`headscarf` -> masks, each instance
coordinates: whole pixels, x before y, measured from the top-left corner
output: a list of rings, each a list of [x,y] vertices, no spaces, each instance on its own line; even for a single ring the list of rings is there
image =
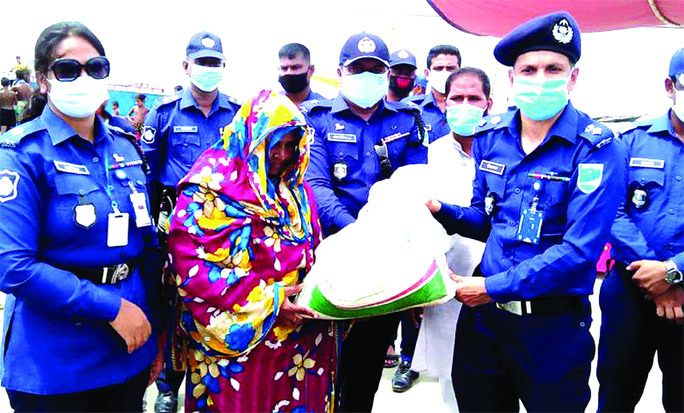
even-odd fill
[[[320,230],[310,191],[304,183],[304,174],[309,162],[309,134],[303,115],[288,98],[270,91],[263,91],[243,105],[221,139],[201,155],[178,187],[178,200],[169,229],[169,250],[176,283],[182,304],[181,327],[203,350],[236,357],[256,346],[272,328],[284,299],[283,287],[299,283],[299,272],[306,273],[313,263],[313,249],[319,238]],[[269,151],[291,130],[299,130],[301,138],[294,161],[278,177],[268,179]]]

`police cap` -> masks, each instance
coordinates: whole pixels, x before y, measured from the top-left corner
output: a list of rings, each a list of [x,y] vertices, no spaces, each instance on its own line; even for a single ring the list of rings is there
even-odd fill
[[[411,66],[417,70],[416,58],[412,53],[407,50],[402,49],[394,52],[390,55],[389,62],[389,66],[392,67],[400,65],[407,65]]]
[[[371,58],[379,61],[389,67],[389,51],[384,41],[378,36],[368,33],[363,32],[352,36],[347,40],[342,48],[339,61],[340,66],[346,66],[357,60],[364,58]]]
[[[674,53],[671,59],[669,69],[669,77],[677,78],[683,74],[684,74],[684,48],[681,48]]]
[[[225,57],[222,52],[222,46],[220,38],[215,34],[206,31],[202,31],[192,36],[192,37],[186,48],[186,56],[191,59],[196,59],[208,57],[217,58],[225,61]]]
[[[562,11],[537,17],[524,23],[511,31],[497,44],[494,50],[494,56],[502,65],[513,66],[518,56],[531,51],[549,50],[566,55],[572,64],[576,63],[580,58],[581,50],[580,28],[575,20],[569,13]]]

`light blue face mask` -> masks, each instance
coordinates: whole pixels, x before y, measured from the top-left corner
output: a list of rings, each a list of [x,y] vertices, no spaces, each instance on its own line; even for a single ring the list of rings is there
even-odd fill
[[[192,63],[192,70],[190,75],[191,83],[204,92],[210,92],[217,89],[222,80],[224,71],[224,67],[210,67]]]
[[[363,72],[358,74],[343,76],[341,80],[341,92],[343,96],[361,108],[370,108],[383,98],[387,94],[389,83],[387,72],[378,74],[367,72]]]
[[[550,119],[560,112],[567,104],[569,99],[567,86],[570,78],[560,79],[546,79],[539,81],[516,76],[513,83],[514,101],[516,105],[526,117],[536,121],[542,121]]]
[[[485,109],[467,103],[451,105],[446,107],[446,116],[448,124],[452,132],[461,136],[472,136],[475,128],[480,120],[482,119]]]

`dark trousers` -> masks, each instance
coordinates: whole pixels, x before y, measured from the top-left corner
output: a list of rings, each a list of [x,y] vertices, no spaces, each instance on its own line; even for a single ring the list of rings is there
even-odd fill
[[[51,395],[43,395],[7,390],[12,408],[17,412],[141,412],[144,393],[150,376],[150,370],[147,368],[132,378],[122,383],[81,392]]]
[[[590,399],[589,376],[595,348],[589,329],[591,319],[589,303],[587,299],[583,311],[554,315],[515,315],[496,308],[493,303],[472,308],[464,305],[459,316],[452,369],[452,380],[460,412],[518,412],[520,399],[528,412],[584,411]]]
[[[400,314],[397,313],[355,322],[343,343],[338,368],[338,389],[339,411],[344,412],[371,412],[375,394],[378,388],[384,365],[384,361],[387,349],[396,335]]]
[[[602,323],[599,344],[597,374],[600,385],[599,390],[599,411],[611,412],[616,411],[625,412],[634,410],[642,395],[656,352],[663,379],[663,408],[669,412],[684,412],[684,330],[682,326],[671,323],[657,317],[654,302],[643,297],[639,289],[631,280],[632,273],[616,266],[605,279],[601,287],[600,302],[602,313]]]
[[[411,360],[414,354],[420,327],[420,319],[418,319],[418,325],[415,324],[415,321],[411,314],[415,310],[411,309],[401,313],[401,354],[402,358]]]

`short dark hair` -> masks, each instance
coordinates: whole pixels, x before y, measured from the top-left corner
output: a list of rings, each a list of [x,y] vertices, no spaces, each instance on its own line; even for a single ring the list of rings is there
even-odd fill
[[[457,56],[459,66],[461,66],[461,55],[459,50],[457,47],[450,45],[438,45],[429,50],[427,58],[427,68],[430,69],[433,58],[439,55],[445,54],[446,55],[452,55]]]
[[[142,100],[140,101],[144,102],[146,98],[146,95],[144,94],[137,94],[135,97],[136,100]]]
[[[482,89],[483,93],[488,100],[490,97],[491,88],[490,81],[486,73],[480,69],[471,67],[464,67],[451,74],[448,78],[446,82],[446,90],[447,96],[450,90],[451,85],[456,79],[462,76],[471,75],[478,78],[482,85]]]
[[[79,37],[90,43],[101,56],[105,56],[105,51],[103,46],[99,39],[84,25],[78,22],[60,22],[47,27],[38,37],[34,50],[35,55],[34,66],[36,72],[41,74],[46,77],[50,66],[55,60],[55,52],[60,43],[64,40],[70,37]],[[38,89],[30,97],[23,121],[24,122],[39,116],[47,102],[47,96]],[[17,77],[19,74],[19,70],[17,70]]]
[[[4,77],[0,80],[0,84],[4,87],[5,87],[9,86],[10,82],[9,78],[5,77]]]
[[[283,46],[279,51],[279,59],[282,59],[286,57],[289,59],[293,59],[300,55],[302,56],[307,63],[310,63],[310,52],[308,48],[302,44],[298,43],[290,43]]]
[[[26,73],[25,70],[21,69],[17,69],[15,73],[16,78],[18,79],[25,80]]]

